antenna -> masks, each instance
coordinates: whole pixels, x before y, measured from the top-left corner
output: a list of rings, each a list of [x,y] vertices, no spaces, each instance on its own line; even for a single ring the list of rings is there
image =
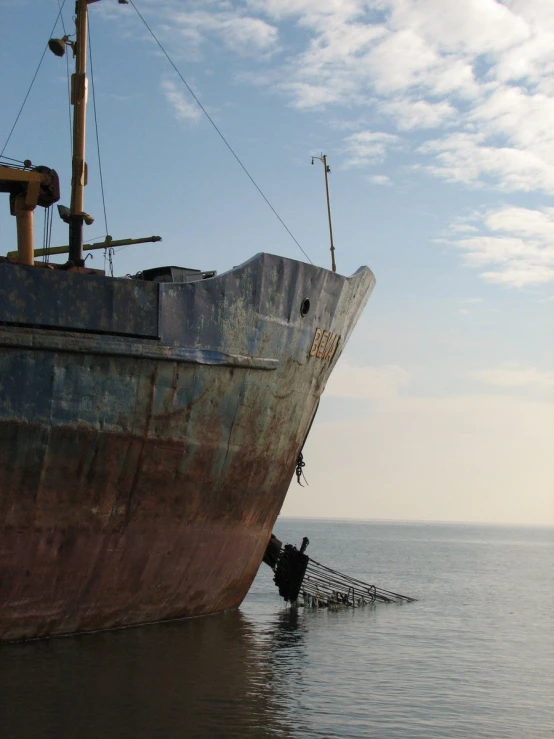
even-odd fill
[[[84,212],[84,189],[87,183],[87,165],[85,157],[86,111],[87,96],[86,53],[88,15],[88,5],[99,0],[75,0],[75,41],[67,35],[60,39],[49,39],[48,46],[56,56],[63,56],[68,45],[72,50],[75,60],[75,70],[71,82],[71,102],[74,108],[73,123],[73,145],[71,199],[67,221],[69,225],[69,261],[77,267],[83,267],[83,223],[90,225],[94,220],[90,215]],[[119,0],[119,4],[127,4],[129,0]]]
[[[333,237],[331,216],[330,201],[328,181],[328,175],[331,171],[327,163],[327,156],[322,153],[321,156],[312,156],[311,161],[312,165],[316,159],[322,162],[324,168],[326,192],[327,207],[330,238],[330,246],[332,267],[332,271],[336,273],[335,250],[333,242]]]

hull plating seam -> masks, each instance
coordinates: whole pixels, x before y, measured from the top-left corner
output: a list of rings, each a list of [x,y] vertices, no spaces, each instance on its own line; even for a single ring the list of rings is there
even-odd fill
[[[203,365],[216,365],[228,367],[240,367],[264,370],[276,370],[279,364],[279,359],[230,354],[219,351],[187,347],[150,345],[138,341],[120,340],[92,337],[71,337],[49,336],[45,333],[40,335],[24,333],[13,329],[5,329],[0,332],[0,346],[21,349],[52,351],[70,353],[83,353],[89,355],[104,355],[135,358],[142,358]]]

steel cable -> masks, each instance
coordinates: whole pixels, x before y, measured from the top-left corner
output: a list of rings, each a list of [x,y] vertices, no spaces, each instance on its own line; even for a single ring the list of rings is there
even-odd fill
[[[47,43],[41,56],[37,67],[25,96],[18,113],[2,149],[0,153],[0,156],[2,156],[9,142],[17,124],[28,98],[41,66],[47,50],[48,48],[48,43]],[[49,40],[54,32],[66,1],[67,0],[63,0],[61,7],[59,9],[55,22],[49,35]]]
[[[214,129],[259,193],[291,238],[311,264],[314,264],[310,258],[261,189],[214,121],[200,101],[167,52],[145,19],[136,6],[133,0],[128,0],[160,49],[191,95]]]

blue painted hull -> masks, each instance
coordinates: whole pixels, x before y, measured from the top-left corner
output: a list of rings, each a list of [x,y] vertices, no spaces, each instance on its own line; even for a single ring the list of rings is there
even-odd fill
[[[365,267],[348,279],[316,267],[262,253],[241,266],[212,279],[189,283],[146,283],[0,263],[0,639],[7,640],[86,631],[217,612],[240,604],[255,576],[292,477],[296,461],[327,380],[374,286],[373,274]],[[311,303],[306,316],[300,312],[306,297]]]

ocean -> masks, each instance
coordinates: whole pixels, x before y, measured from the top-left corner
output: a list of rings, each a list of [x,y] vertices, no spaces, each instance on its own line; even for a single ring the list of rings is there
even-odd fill
[[[452,738],[542,739],[554,736],[554,529],[472,525],[359,522],[282,519],[274,531],[281,540],[299,545],[305,534],[311,541],[306,554],[329,566],[382,587],[418,598],[414,603],[338,610],[290,608],[283,605],[272,581],[272,573],[264,564],[239,611],[214,616],[116,631],[0,646],[0,738],[5,739],[176,739],[184,737],[373,737],[381,739]]]

